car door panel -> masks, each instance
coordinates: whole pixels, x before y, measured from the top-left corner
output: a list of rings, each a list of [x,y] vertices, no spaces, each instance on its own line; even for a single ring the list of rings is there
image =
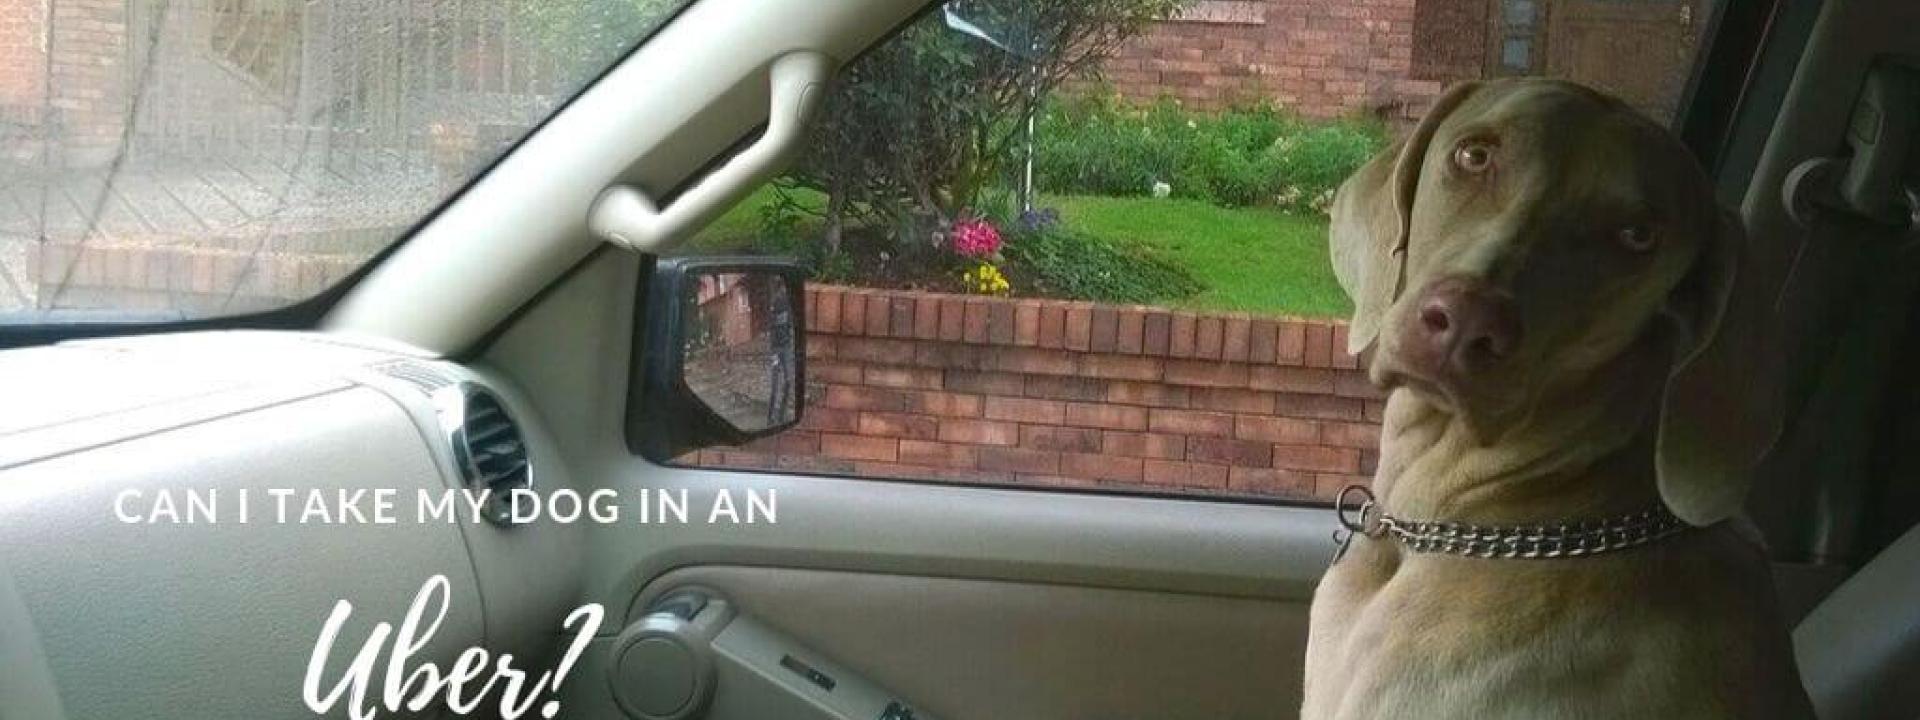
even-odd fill
[[[1250,598],[1042,583],[740,566],[695,566],[662,575],[644,592],[644,602],[681,587],[705,587],[726,598],[742,613],[785,631],[810,650],[837,659],[931,715],[946,718],[1053,718],[1288,717],[1294,712],[1307,616],[1305,598]]]
[[[587,527],[586,602],[604,603],[614,618],[582,661],[584,678],[604,673],[609,641],[663,593],[689,584],[707,587],[739,608],[939,717],[1289,717],[1297,709],[1307,603],[1330,554],[1334,520],[1326,509],[1171,498],[687,469],[657,465],[627,450],[623,430],[636,290],[642,264],[629,255],[607,252],[554,289],[496,341],[477,364],[512,381],[547,420],[581,487],[612,488],[630,503],[645,493],[686,492],[690,522],[620,522]],[[777,497],[777,523],[708,523],[705,511],[722,491]],[[602,681],[569,684],[567,706],[589,718],[617,711]]]

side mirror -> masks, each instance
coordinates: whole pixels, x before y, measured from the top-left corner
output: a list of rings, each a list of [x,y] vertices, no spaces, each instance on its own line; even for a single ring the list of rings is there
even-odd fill
[[[804,270],[793,261],[756,258],[680,258],[658,261],[647,287],[644,325],[640,337],[637,396],[629,404],[629,446],[662,462],[704,447],[739,444],[785,431],[799,422],[804,404]]]

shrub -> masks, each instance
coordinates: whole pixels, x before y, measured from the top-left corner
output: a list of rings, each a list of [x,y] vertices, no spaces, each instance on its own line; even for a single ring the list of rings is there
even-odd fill
[[[1280,140],[1269,151],[1270,162],[1285,184],[1280,190],[1281,204],[1291,209],[1312,209],[1324,212],[1334,189],[1386,145],[1384,129],[1375,124],[1337,123],[1314,127],[1296,136]]]
[[[922,241],[948,229],[973,207],[980,192],[999,179],[1002,164],[1012,157],[1028,114],[1062,82],[1096,72],[1100,63],[1128,39],[1187,4],[1191,0],[956,0],[926,15],[852,65],[828,102],[805,152],[788,176],[789,184],[825,194],[823,239],[836,252],[850,224],[888,231],[895,243],[895,253],[922,254],[932,243]],[[993,40],[968,35],[947,26],[947,8],[983,29]]]
[[[1294,211],[1315,211],[1315,203],[1385,144],[1385,129],[1375,122],[1348,120],[1310,124],[1272,105],[1256,105],[1215,113],[1193,113],[1166,99],[1144,107],[1129,106],[1112,94],[1101,92],[1054,102],[1046,109],[1037,139],[1036,182],[1046,192],[1117,196],[1148,195],[1157,181],[1170,184],[1173,196],[1231,206],[1276,205]]]
[[[679,0],[572,0],[566,3],[547,0],[510,0],[508,7],[519,30],[516,40],[528,40],[565,61],[552,62],[551,69],[570,76],[557,79],[562,88],[573,88],[590,81],[614,56],[596,60],[582,57],[581,53],[605,54],[622,52],[672,17]]]
[[[1205,288],[1183,269],[1143,250],[1119,247],[1089,236],[1054,227],[1024,233],[1006,246],[1005,252],[1015,288],[1023,288],[1022,294],[1121,303],[1158,303],[1190,296]]]
[[[788,197],[771,194],[761,196],[760,223],[740,238],[747,246],[728,249],[796,257],[809,269],[815,281],[936,290],[1133,303],[1163,302],[1188,297],[1204,289],[1187,271],[1144,248],[1125,247],[1063,227],[1058,211],[1043,209],[1023,214],[1013,191],[991,187],[982,192],[975,209],[979,221],[990,224],[1003,238],[996,254],[972,258],[954,254],[929,253],[914,257],[899,257],[884,249],[890,246],[883,236],[867,232],[850,232],[843,252],[832,252],[818,240],[818,219],[809,212],[819,204],[820,196],[797,190]]]
[[[1000,250],[1014,290],[1017,294],[1122,303],[1157,303],[1188,297],[1205,288],[1183,268],[1139,247],[1123,247],[1063,226],[1058,211],[1046,208],[1023,214],[1012,191],[994,189],[981,194],[979,212],[1009,236]]]

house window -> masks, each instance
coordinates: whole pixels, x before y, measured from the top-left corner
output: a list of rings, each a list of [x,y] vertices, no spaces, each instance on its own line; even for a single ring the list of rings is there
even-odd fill
[[[1203,0],[1180,11],[1174,19],[1183,22],[1222,24],[1259,25],[1265,24],[1266,3],[1260,2],[1253,2],[1242,0]]]
[[[1536,7],[1532,0],[1509,0],[1504,9],[1504,17],[1509,27],[1524,27],[1531,28],[1534,22]]]
[[[208,37],[214,56],[277,97],[290,98],[297,88],[304,3],[287,0],[215,0],[212,4],[212,22]]]
[[[1530,38],[1510,38],[1503,43],[1502,56],[1502,66],[1510,71],[1519,72],[1524,72],[1531,68],[1531,49],[1532,43]]]
[[[1501,26],[1502,42],[1500,48],[1499,64],[1502,72],[1513,74],[1525,74],[1534,71],[1534,47],[1539,33],[1538,10],[1535,0],[1501,0]]]

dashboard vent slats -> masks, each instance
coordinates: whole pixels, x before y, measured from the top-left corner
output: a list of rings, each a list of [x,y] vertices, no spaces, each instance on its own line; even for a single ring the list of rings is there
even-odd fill
[[[511,491],[533,488],[533,466],[520,428],[499,396],[479,382],[463,380],[447,367],[428,361],[404,358],[373,365],[369,368],[417,389],[431,400],[461,480],[471,492],[488,492],[484,514],[489,521],[499,526],[511,526]]]
[[[469,488],[475,491],[490,491],[486,516],[497,525],[511,525],[510,501],[512,490],[532,488],[532,465],[520,429],[497,395],[475,384],[463,383],[440,391],[443,397],[456,394],[441,403],[458,405],[458,421],[449,434],[454,447],[454,455]]]

